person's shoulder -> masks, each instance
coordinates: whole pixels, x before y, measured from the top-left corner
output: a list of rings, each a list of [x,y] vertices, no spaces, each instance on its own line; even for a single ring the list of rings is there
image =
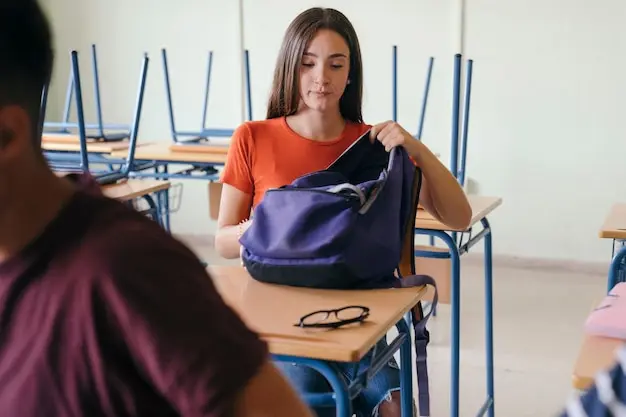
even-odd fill
[[[231,147],[240,150],[243,154],[252,155],[257,151],[264,149],[270,144],[277,140],[282,140],[290,134],[285,122],[283,118],[275,118],[271,119],[259,120],[245,122],[236,128],[231,139]]]
[[[89,198],[98,201],[98,212],[86,228],[81,247],[81,252],[84,259],[88,259],[104,273],[114,273],[121,268],[159,269],[175,263],[178,267],[186,263],[201,268],[201,263],[192,250],[173,236],[154,220],[132,208],[127,207],[121,203],[106,197],[90,196]]]
[[[270,119],[249,121],[243,123],[235,129],[233,136],[240,138],[245,138],[253,141],[259,138],[284,133],[285,129],[283,118]]]
[[[348,128],[352,130],[357,137],[362,135],[371,129],[373,126],[367,123],[361,122],[349,122],[348,124]]]

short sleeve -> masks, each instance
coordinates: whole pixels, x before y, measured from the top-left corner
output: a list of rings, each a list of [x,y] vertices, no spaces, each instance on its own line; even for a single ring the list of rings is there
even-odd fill
[[[247,194],[252,194],[254,189],[254,182],[252,174],[252,165],[254,148],[254,144],[251,132],[248,126],[244,123],[236,129],[232,135],[226,162],[221,178],[221,182],[232,186]]]
[[[144,225],[147,231],[140,227],[126,229],[110,262],[106,279],[101,280],[98,293],[108,310],[107,316],[130,353],[132,359],[149,384],[166,399],[182,415],[192,417],[230,417],[237,396],[268,358],[267,346],[242,321],[220,296],[206,270],[189,249],[169,236]]]

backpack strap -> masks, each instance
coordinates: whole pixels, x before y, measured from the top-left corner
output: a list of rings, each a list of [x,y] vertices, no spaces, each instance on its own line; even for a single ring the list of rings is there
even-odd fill
[[[418,386],[419,391],[418,395],[420,416],[430,416],[430,408],[429,381],[427,365],[427,346],[430,340],[430,336],[426,326],[427,322],[437,305],[438,299],[437,289],[435,280],[431,277],[426,275],[412,275],[400,278],[395,281],[396,287],[403,288],[431,285],[434,287],[435,291],[431,306],[427,314],[424,317],[421,307],[421,302],[411,311],[411,317],[415,335],[414,342],[416,357],[416,367]]]

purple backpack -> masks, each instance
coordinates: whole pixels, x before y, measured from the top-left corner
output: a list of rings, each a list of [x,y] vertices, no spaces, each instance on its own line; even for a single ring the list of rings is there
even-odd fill
[[[400,265],[405,238],[410,237],[411,270],[414,274],[413,231],[422,176],[402,146],[387,152],[379,141],[371,142],[367,131],[328,168],[299,177],[289,185],[269,190],[255,210],[252,224],[239,240],[243,247],[242,259],[245,267],[253,278],[261,282],[292,286],[333,289],[356,289],[402,287],[435,284],[431,277],[413,275],[400,278]],[[419,319],[414,312],[415,340],[421,415],[429,415],[428,378],[426,368],[426,347],[429,336],[425,327],[429,314],[424,317],[419,306]],[[432,308],[436,306],[437,296],[436,291]]]

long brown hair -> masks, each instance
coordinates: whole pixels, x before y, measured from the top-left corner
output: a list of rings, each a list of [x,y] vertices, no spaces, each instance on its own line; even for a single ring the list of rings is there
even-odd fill
[[[329,29],[339,34],[347,43],[350,53],[350,66],[348,78],[351,82],[347,86],[340,100],[339,106],[342,117],[350,122],[362,123],[362,103],[363,73],[360,47],[356,33],[351,23],[343,13],[331,8],[318,8],[309,9],[299,14],[291,23],[286,31],[278,57],[274,73],[272,88],[267,108],[267,119],[289,116],[297,112],[300,100],[299,83],[299,75],[301,60],[307,46],[311,40],[320,29]]]

